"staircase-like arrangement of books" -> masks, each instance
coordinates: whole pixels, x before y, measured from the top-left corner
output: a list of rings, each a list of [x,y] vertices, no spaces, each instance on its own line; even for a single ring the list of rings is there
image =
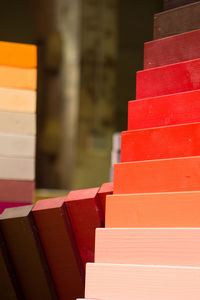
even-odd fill
[[[200,202],[200,29],[200,2],[194,3],[173,8],[179,4],[186,4],[186,1],[167,1],[164,5],[171,10],[155,15],[154,32],[155,40],[144,44],[144,70],[137,73],[137,84],[136,101],[130,101],[128,109],[128,131],[121,133],[121,163],[115,164],[114,169],[114,194],[106,198],[105,228],[96,230],[95,263],[87,264],[86,277],[85,298],[103,300],[140,300],[189,299],[196,300],[200,298],[200,220],[199,216]]]
[[[137,73],[137,91],[136,100],[128,103],[128,130],[121,133],[121,162],[114,165],[114,183],[104,183],[101,187],[69,192],[65,197],[40,200],[33,206],[34,178],[34,162],[36,87],[36,46],[0,42],[0,214],[0,299],[11,300],[72,300],[84,297],[84,289],[86,299],[107,300],[179,300],[200,300],[200,149],[200,1],[187,0],[164,0],[164,6],[167,10],[155,16],[154,29],[154,40],[144,44],[144,70]],[[112,149],[118,154],[118,147]]]

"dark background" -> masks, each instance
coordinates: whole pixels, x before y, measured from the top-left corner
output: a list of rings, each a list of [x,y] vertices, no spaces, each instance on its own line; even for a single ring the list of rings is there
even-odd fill
[[[113,132],[127,129],[127,102],[135,98],[136,71],[143,69],[143,43],[153,39],[153,14],[162,11],[162,0],[40,0],[9,0],[1,1],[0,20],[0,40],[38,44],[38,88],[37,121],[37,188],[64,188],[71,189],[97,186],[109,180],[110,158]]]

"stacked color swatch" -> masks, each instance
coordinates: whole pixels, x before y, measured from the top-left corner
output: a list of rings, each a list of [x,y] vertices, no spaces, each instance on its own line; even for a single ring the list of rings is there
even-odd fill
[[[32,203],[34,196],[35,164],[35,150],[36,128],[36,97],[37,75],[37,50],[36,46],[16,43],[0,42],[0,143],[1,147],[0,152],[0,214],[6,207],[22,205],[24,203]]]
[[[200,204],[200,154],[199,149],[200,109],[200,73],[199,34],[200,23],[197,17],[197,11],[200,7],[200,2],[184,5],[196,1],[172,0],[164,0],[165,8],[178,7],[155,16],[155,34],[156,40],[145,44],[144,70],[137,73],[137,101],[129,101],[128,116],[128,131],[122,132],[121,139],[121,163],[114,164],[114,194],[106,197],[105,228],[96,230],[95,254],[95,264],[87,264],[85,298],[89,299],[110,300],[159,300],[170,299],[177,300],[200,299],[200,262],[199,258],[200,236],[199,210]],[[181,4],[185,6],[176,7]],[[194,31],[190,29],[199,29]]]

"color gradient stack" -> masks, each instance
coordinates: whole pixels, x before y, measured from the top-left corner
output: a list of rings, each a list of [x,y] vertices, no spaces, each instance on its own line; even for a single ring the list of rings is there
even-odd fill
[[[35,147],[36,125],[36,97],[37,75],[37,50],[36,46],[16,43],[0,42],[0,143],[1,147],[0,152],[0,213],[7,207],[17,206],[33,202],[34,194],[35,166]]]
[[[155,16],[155,40],[144,45],[144,70],[137,73],[137,101],[129,101],[128,122],[128,131],[122,132],[121,153],[121,163],[115,164],[114,169],[114,195],[107,196],[106,203],[106,216],[105,229],[97,229],[96,233],[95,264],[87,264],[86,277],[85,298],[89,299],[110,300],[165,300],[200,299],[200,259],[199,255],[200,239],[200,220],[199,216],[200,200],[200,153],[199,149],[200,119],[200,65],[199,38],[200,30],[189,31],[195,22],[193,8],[200,7],[200,1],[170,10]],[[170,36],[175,33],[180,33],[182,19],[178,18],[179,13],[187,17],[187,23],[183,18],[183,27],[185,32],[178,35]],[[186,1],[174,1],[164,1],[169,6],[176,6],[177,2],[185,5]],[[165,34],[169,36],[161,39]]]

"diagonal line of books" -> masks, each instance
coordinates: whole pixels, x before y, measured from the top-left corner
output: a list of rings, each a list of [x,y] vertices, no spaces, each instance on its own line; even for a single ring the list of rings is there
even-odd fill
[[[85,266],[87,262],[94,262],[95,229],[104,226],[104,206],[106,196],[113,194],[113,187],[112,183],[105,183],[99,188],[91,188],[82,190],[72,191],[64,197],[40,200],[34,205],[27,205],[19,207],[6,208],[0,216],[0,295],[1,299],[12,300],[20,299],[39,300],[57,300],[74,299],[84,296]]]

